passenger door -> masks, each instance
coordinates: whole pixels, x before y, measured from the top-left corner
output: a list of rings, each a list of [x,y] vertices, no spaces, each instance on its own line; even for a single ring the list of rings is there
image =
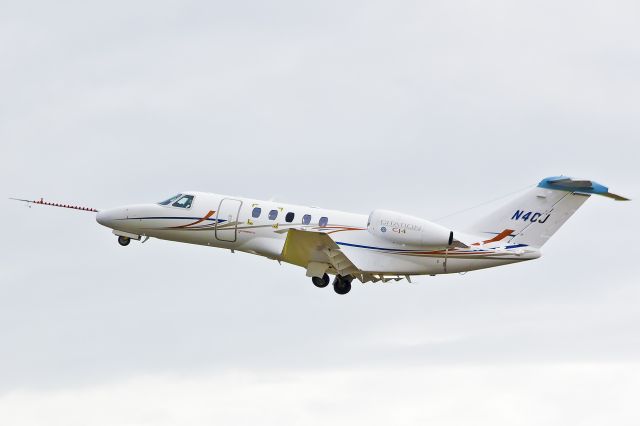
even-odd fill
[[[235,242],[237,238],[237,222],[240,209],[242,205],[242,201],[236,199],[226,198],[221,201],[217,212],[216,219],[215,236],[219,241]]]

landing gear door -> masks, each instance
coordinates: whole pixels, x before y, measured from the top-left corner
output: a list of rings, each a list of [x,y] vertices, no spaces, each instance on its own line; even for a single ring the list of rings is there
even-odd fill
[[[235,242],[237,238],[237,222],[240,209],[242,205],[242,201],[235,199],[225,198],[220,203],[216,217],[215,238],[221,241]]]

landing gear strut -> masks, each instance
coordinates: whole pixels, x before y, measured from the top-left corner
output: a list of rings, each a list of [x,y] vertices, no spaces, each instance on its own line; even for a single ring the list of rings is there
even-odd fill
[[[354,279],[348,275],[345,276],[337,275],[336,276],[333,282],[334,290],[337,294],[344,295],[348,293],[351,289],[351,281]]]
[[[125,246],[129,245],[130,241],[131,241],[129,237],[121,236],[118,237],[118,242],[121,246]]]
[[[322,277],[312,277],[312,281],[315,286],[320,288],[324,288],[325,287],[329,284],[330,280],[329,276],[325,273]]]

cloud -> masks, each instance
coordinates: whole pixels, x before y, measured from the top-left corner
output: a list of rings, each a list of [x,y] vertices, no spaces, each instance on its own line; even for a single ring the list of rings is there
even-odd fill
[[[46,423],[53,426],[96,425],[202,425],[215,423],[276,425],[280,424],[335,425],[358,424],[382,425],[391,423],[408,425],[435,422],[442,425],[477,424],[563,425],[569,422],[583,426],[598,425],[606,420],[621,425],[634,425],[638,421],[634,397],[637,393],[640,370],[637,364],[574,364],[570,363],[541,366],[524,364],[503,366],[430,366],[418,368],[397,367],[376,369],[364,368],[266,372],[258,370],[235,370],[220,374],[200,373],[196,375],[148,375],[78,388],[41,391],[16,390],[0,397],[0,417],[4,422],[17,426]]]

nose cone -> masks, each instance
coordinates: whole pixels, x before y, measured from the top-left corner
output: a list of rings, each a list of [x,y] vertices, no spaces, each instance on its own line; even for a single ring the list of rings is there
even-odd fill
[[[126,213],[125,209],[121,208],[116,208],[112,209],[104,210],[99,211],[96,215],[96,221],[103,226],[115,229],[119,221],[126,218]]]

